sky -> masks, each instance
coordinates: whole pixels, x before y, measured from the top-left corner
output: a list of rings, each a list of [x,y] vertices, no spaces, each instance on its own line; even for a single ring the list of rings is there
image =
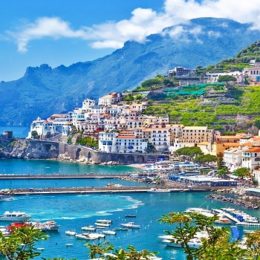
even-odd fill
[[[253,29],[260,29],[260,0],[133,0],[18,0],[0,0],[0,81],[15,80],[22,76],[28,66],[38,66],[42,64],[48,64],[53,67],[59,66],[60,64],[69,65],[81,61],[89,61],[103,56],[110,53],[116,49],[123,47],[124,43],[129,40],[140,42],[145,42],[148,35],[161,32],[165,28],[193,18],[204,17],[219,17],[232,19],[244,23],[251,23]]]

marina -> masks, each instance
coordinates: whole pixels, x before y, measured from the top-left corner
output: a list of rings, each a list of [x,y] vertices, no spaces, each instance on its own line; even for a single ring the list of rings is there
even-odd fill
[[[51,220],[57,224],[58,231],[48,232],[49,240],[37,242],[37,248],[44,248],[40,256],[48,258],[54,255],[59,257],[74,258],[85,260],[88,252],[84,245],[87,242],[93,243],[101,241],[109,241],[117,247],[127,247],[130,243],[140,249],[146,249],[159,252],[158,256],[164,259],[184,259],[184,252],[179,248],[171,245],[165,237],[164,242],[157,237],[166,230],[170,230],[172,226],[161,224],[157,221],[162,215],[172,211],[184,211],[190,208],[208,209],[219,209],[232,207],[227,203],[208,199],[209,192],[205,192],[202,188],[193,191],[189,189],[166,188],[168,189],[145,186],[141,183],[132,183],[132,186],[126,185],[118,178],[115,183],[111,178],[110,183],[119,185],[110,185],[102,179],[66,179],[52,180],[44,179],[40,180],[15,180],[9,183],[15,188],[6,189],[8,180],[1,180],[3,196],[0,205],[0,214],[6,211],[17,211],[24,212],[31,217],[29,221],[43,224]],[[47,172],[42,174],[51,174],[50,169],[47,165],[56,165],[56,162],[48,162],[40,161],[35,162],[27,161],[28,165],[33,165],[38,170],[38,163],[46,166],[40,169]],[[237,225],[241,236],[244,228],[253,229],[258,227]],[[246,211],[249,215],[259,217],[258,211]],[[91,172],[99,171],[100,166],[91,166]],[[89,166],[79,166],[83,174],[84,169],[90,169]],[[117,175],[123,174],[127,168],[123,167]],[[5,168],[5,172],[11,172],[12,163],[9,168]],[[24,166],[22,174],[30,171]],[[75,168],[74,164],[63,164],[69,167]],[[94,223],[106,224],[102,228]],[[115,172],[122,168],[113,166]],[[199,241],[192,241],[194,246],[198,245]],[[109,174],[115,174],[109,166]],[[69,187],[69,182],[73,183],[74,187]],[[17,196],[11,192],[17,192]],[[39,170],[34,173],[40,174]],[[103,172],[108,171],[102,168]],[[6,226],[5,222],[0,223]],[[134,192],[135,188],[139,192]]]

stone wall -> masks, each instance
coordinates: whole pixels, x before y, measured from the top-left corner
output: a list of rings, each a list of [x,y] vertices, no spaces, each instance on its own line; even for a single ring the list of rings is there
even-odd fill
[[[168,159],[168,155],[152,154],[136,154],[132,153],[128,154],[112,153],[106,153],[97,151],[90,148],[77,145],[70,145],[68,144],[49,141],[35,140],[18,139],[13,142],[0,151],[0,157],[5,158],[12,158],[35,159],[59,159],[64,160],[79,161],[87,163],[98,163],[96,164],[111,162],[115,162],[121,164],[126,164],[141,163],[157,161],[163,159]]]

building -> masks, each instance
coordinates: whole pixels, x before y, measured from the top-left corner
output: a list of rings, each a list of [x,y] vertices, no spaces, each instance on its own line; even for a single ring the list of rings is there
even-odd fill
[[[207,83],[214,83],[218,82],[219,78],[219,77],[224,76],[231,76],[235,78],[237,83],[242,83],[244,79],[244,73],[242,73],[239,71],[234,71],[232,72],[215,73],[206,73],[205,78],[207,79]]]
[[[251,83],[258,84],[260,83],[260,63],[254,63],[252,67],[245,68],[243,71],[243,74],[249,79]]]
[[[242,165],[240,166],[248,168],[252,171],[260,168],[260,147],[252,147],[243,151],[242,156]]]
[[[99,135],[99,150],[104,152],[113,153],[145,153],[147,149],[148,141],[145,139],[137,135],[135,131],[123,131],[119,132],[100,132]]]
[[[111,93],[107,95],[100,97],[98,101],[98,105],[101,106],[112,106],[110,105],[115,104],[121,101],[122,99],[122,95],[121,93],[117,93],[113,92],[115,93]]]
[[[229,167],[227,168],[231,171],[237,170],[236,169],[241,167],[242,161],[242,149],[238,148],[231,148],[226,150],[225,149],[223,157],[223,161],[226,167]]]

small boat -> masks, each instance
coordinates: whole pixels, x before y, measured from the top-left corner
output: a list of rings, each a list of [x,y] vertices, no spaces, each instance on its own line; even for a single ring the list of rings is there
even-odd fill
[[[111,224],[107,223],[96,222],[95,225],[99,227],[106,227],[104,228],[109,227],[110,227]]]
[[[37,248],[37,250],[42,251],[46,250],[44,249],[46,248]]]
[[[69,236],[76,236],[77,233],[74,231],[65,231],[65,234]]]
[[[111,230],[106,230],[102,232],[103,234],[108,235],[116,235],[116,232]]]
[[[125,223],[121,224],[121,226],[126,228],[133,229],[139,229],[140,227],[140,225],[138,225],[133,222],[127,222],[129,223]]]
[[[108,224],[112,224],[112,220],[102,219],[98,219],[100,220],[96,220],[96,223]]]
[[[68,243],[67,242],[66,247],[72,247],[74,245],[70,243]]]
[[[85,239],[88,240],[94,240],[98,239],[105,238],[105,234],[95,233],[84,233],[81,235],[85,236]]]
[[[29,222],[29,224],[30,224],[35,227],[35,228],[40,230],[43,231],[47,232],[50,231],[58,231],[59,227],[55,221],[47,221],[42,223],[40,222]]]
[[[4,221],[17,222],[27,222],[30,218],[30,216],[23,212],[17,211],[9,212],[11,211],[5,211],[3,215],[0,215],[0,221]]]
[[[96,227],[92,226],[84,226],[80,228],[82,229],[80,230],[86,231],[90,231],[92,232],[96,231]]]
[[[81,234],[77,234],[74,236],[78,239],[84,240],[88,240],[88,239],[85,235]]]
[[[126,215],[125,218],[136,218],[136,215]]]

